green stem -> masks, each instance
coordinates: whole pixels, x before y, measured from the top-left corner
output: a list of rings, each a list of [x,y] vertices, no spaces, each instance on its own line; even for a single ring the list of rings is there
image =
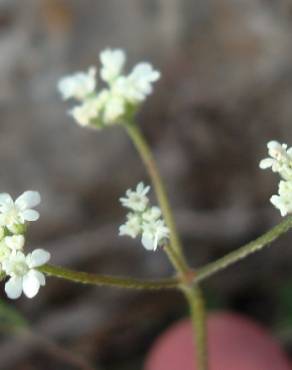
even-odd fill
[[[206,314],[203,296],[200,288],[196,284],[192,289],[190,288],[185,289],[185,295],[189,303],[190,313],[192,324],[194,336],[194,343],[196,355],[197,360],[198,370],[206,370],[208,367],[207,341],[207,335]]]
[[[100,275],[89,273],[77,271],[62,267],[48,264],[37,268],[38,270],[48,275],[64,279],[75,282],[100,286],[109,286],[130,289],[135,289],[140,290],[144,289],[152,290],[169,289],[178,288],[179,285],[177,280],[174,278],[154,280],[146,280],[122,277],[118,277],[107,275]]]
[[[254,240],[234,251],[217,260],[206,265],[201,268],[197,269],[195,275],[193,282],[196,284],[201,281],[220,271],[233,264],[243,259],[251,254],[261,250],[265,247],[269,246],[271,242],[272,242],[280,236],[285,233],[292,228],[292,216],[287,216],[281,223],[274,227],[264,234],[258,238]]]

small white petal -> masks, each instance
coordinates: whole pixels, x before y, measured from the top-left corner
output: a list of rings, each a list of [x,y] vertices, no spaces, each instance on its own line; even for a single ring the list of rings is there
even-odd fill
[[[142,237],[141,241],[145,249],[150,250],[154,250],[152,251],[156,250],[157,246],[157,245],[154,244],[154,240],[148,236],[144,233],[142,236]]]
[[[41,202],[41,198],[39,192],[35,191],[26,191],[16,199],[15,203],[18,208],[22,210],[28,209],[32,208],[36,206]]]
[[[43,265],[49,261],[50,257],[50,253],[42,249],[35,249],[31,254],[27,255],[26,260],[29,267],[32,268],[37,267]]]
[[[22,286],[24,294],[29,298],[32,298],[38,293],[41,283],[40,279],[39,281],[39,276],[36,274],[34,270],[30,270],[23,278],[23,281]]]
[[[13,204],[13,200],[11,196],[7,193],[0,193],[0,205]]]
[[[40,216],[38,211],[32,209],[29,209],[25,210],[20,213],[20,217],[21,217],[23,221],[37,221],[39,219],[39,215]]]
[[[273,165],[275,161],[274,159],[270,158],[266,158],[262,160],[261,160],[259,164],[259,167],[262,169],[266,169],[273,166]]]
[[[20,277],[12,277],[6,282],[5,287],[5,291],[7,295],[10,299],[16,299],[20,297],[22,292],[22,278]]]

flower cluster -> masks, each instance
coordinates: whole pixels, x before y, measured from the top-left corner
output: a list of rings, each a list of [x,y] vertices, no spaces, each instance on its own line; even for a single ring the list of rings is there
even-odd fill
[[[141,181],[137,186],[135,190],[127,189],[125,197],[119,198],[123,206],[131,210],[127,215],[127,220],[119,229],[119,235],[127,235],[133,238],[135,238],[140,235],[142,236],[141,241],[146,250],[155,250],[164,243],[166,242],[169,236],[169,230],[166,226],[164,221],[161,217],[161,211],[158,207],[149,205],[149,199],[147,195],[150,190],[150,186],[145,186]]]
[[[5,290],[8,297],[12,299],[16,299],[20,297],[23,291],[28,298],[32,298],[38,293],[40,286],[45,285],[45,276],[36,269],[46,263],[50,258],[50,254],[46,251],[41,249],[37,249],[26,255],[24,254],[25,236],[26,227],[28,222],[35,221],[39,219],[39,213],[33,208],[39,204],[41,200],[39,192],[31,191],[26,191],[14,201],[10,195],[6,193],[0,193],[0,269],[1,275],[9,277],[5,285]]]
[[[279,173],[282,179],[280,180],[278,190],[278,195],[273,195],[270,199],[271,203],[277,208],[278,208],[282,216],[292,213],[292,148],[288,148],[286,144],[281,144],[276,141],[270,141],[267,145],[268,149],[269,157],[262,160],[259,165],[261,169],[271,168],[273,172]]]
[[[78,72],[74,74],[63,78],[59,81],[58,88],[64,100],[72,98],[76,99],[80,103],[69,112],[81,126],[90,126],[99,128],[116,123],[120,123],[136,111],[139,105],[153,92],[152,83],[158,80],[160,76],[159,72],[154,70],[151,64],[144,62],[137,64],[127,76],[123,74],[126,58],[124,51],[120,49],[107,49],[101,52],[100,57],[101,68],[99,72],[101,80],[102,79],[106,86],[97,91],[97,71],[95,67],[90,67],[88,72]]]

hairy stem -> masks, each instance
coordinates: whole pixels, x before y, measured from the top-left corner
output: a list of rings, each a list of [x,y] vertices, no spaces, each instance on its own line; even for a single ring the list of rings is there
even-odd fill
[[[280,236],[285,233],[292,228],[292,216],[287,216],[281,223],[274,227],[264,234],[258,238],[254,240],[234,251],[213,262],[210,263],[196,270],[196,275],[193,281],[196,284],[201,281],[220,271],[233,264],[243,259],[251,254],[261,250],[265,247],[269,246],[271,242],[272,242]]]
[[[72,270],[67,268],[47,264],[38,268],[38,270],[50,276],[56,277],[79,283],[101,286],[109,286],[121,288],[143,290],[151,290],[170,289],[179,287],[178,281],[174,278],[153,280],[143,280],[125,277],[118,277],[107,275],[101,275]]]
[[[197,360],[198,370],[206,370],[208,367],[207,342],[206,314],[203,296],[201,290],[198,286],[194,286],[192,289],[188,288],[185,291],[185,295],[188,301],[190,310],[190,314],[193,328],[194,336],[194,341],[196,356]]]

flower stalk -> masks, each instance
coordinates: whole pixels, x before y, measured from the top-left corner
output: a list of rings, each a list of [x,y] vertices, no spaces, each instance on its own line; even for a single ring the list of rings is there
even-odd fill
[[[58,266],[48,264],[38,268],[39,271],[47,275],[79,283],[92,285],[103,286],[108,286],[120,288],[142,290],[154,290],[171,289],[178,288],[178,283],[177,279],[173,278],[152,280],[148,280],[138,279],[127,277],[119,277],[107,275],[102,275],[78,271]]]
[[[194,342],[195,346],[195,350],[197,361],[198,370],[204,370],[208,369],[207,341],[207,330],[206,313],[204,301],[202,293],[200,287],[196,284],[192,289],[188,288],[184,289],[184,292],[189,304],[190,314],[193,330],[195,340]]]
[[[196,275],[193,281],[194,285],[231,265],[239,261],[256,252],[261,250],[265,247],[269,246],[272,242],[282,235],[289,231],[292,227],[292,217],[291,215],[287,217],[280,223],[261,236],[245,245],[234,251],[229,253],[221,258],[202,267],[196,270]]]

